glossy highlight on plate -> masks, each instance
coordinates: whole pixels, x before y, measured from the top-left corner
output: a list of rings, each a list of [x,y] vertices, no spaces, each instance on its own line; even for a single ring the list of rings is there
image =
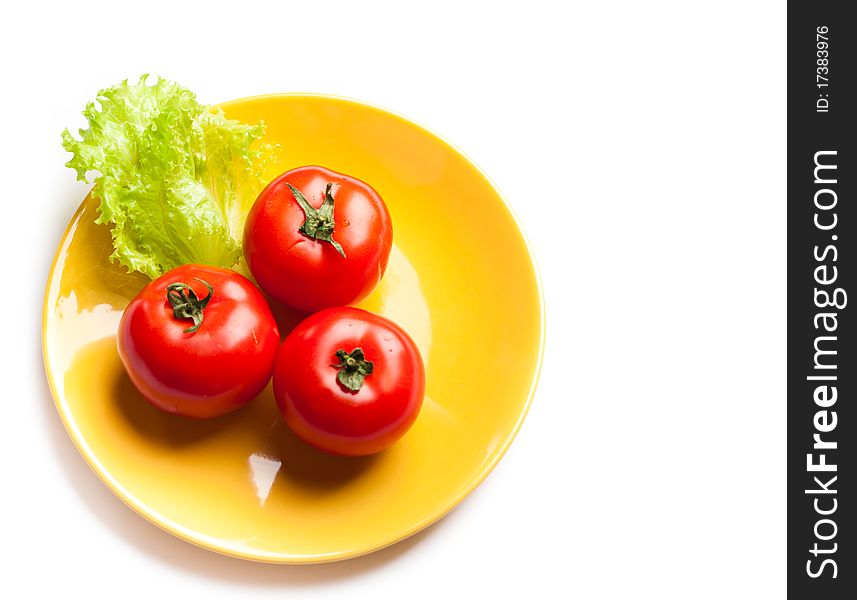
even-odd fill
[[[285,94],[237,100],[222,105],[227,117],[247,122],[266,121],[266,140],[282,146],[278,162],[268,165],[268,179],[297,166],[320,163],[372,183],[386,202],[397,228],[386,274],[378,287],[357,306],[389,318],[409,332],[426,362],[426,398],[416,423],[397,444],[377,455],[356,458],[327,455],[300,442],[283,424],[269,386],[262,395],[238,412],[206,421],[193,421],[158,411],[141,397],[124,371],[117,352],[115,334],[124,307],[148,280],[106,260],[112,250],[108,228],[94,224],[95,203],[87,196],[66,230],[48,281],[43,322],[43,346],[47,374],[59,414],[82,455],[111,490],[143,516],[186,541],[235,557],[278,563],[326,562],[362,555],[401,540],[440,519],[484,479],[511,443],[529,407],[538,375],[544,336],[543,304],[537,274],[526,242],[505,202],[485,176],[456,149],[418,125],[378,108],[334,97]],[[283,308],[275,311],[283,336],[299,321],[301,316]]]

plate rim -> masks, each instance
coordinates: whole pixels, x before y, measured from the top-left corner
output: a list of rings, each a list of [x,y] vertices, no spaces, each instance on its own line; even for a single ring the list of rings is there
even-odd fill
[[[275,564],[320,564],[360,557],[384,549],[408,538],[436,523],[452,511],[484,481],[504,456],[520,431],[532,405],[540,377],[545,349],[546,313],[543,284],[533,247],[517,215],[504,194],[478,163],[460,148],[426,125],[383,106],[341,95],[306,92],[274,92],[238,98],[211,105],[218,110],[233,104],[279,98],[306,97],[350,103],[379,111],[415,127],[435,138],[465,159],[492,188],[511,217],[523,241],[535,278],[538,298],[540,327],[536,363],[526,400],[515,424],[502,443],[494,452],[490,461],[438,510],[432,512],[383,543],[327,553],[303,554],[295,555],[281,552],[253,551],[228,548],[199,532],[188,529],[159,513],[138,499],[111,475],[87,444],[68,409],[60,399],[54,380],[47,349],[48,316],[51,285],[60,256],[74,225],[79,220],[89,191],[73,214],[60,237],[47,277],[43,299],[41,326],[41,340],[43,365],[54,405],[71,440],[88,465],[106,487],[128,507],[154,525],[178,538],[202,548],[227,556],[251,561]]]

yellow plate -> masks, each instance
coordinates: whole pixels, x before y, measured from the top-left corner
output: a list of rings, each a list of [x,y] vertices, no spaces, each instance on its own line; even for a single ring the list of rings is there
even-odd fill
[[[48,282],[43,319],[43,347],[47,374],[59,414],[80,452],[103,481],[127,504],[160,527],[188,541],[227,555],[270,562],[303,563],[331,561],[362,555],[401,540],[440,519],[482,481],[506,451],[527,412],[538,375],[544,337],[542,296],[531,253],[510,209],[486,177],[456,149],[418,125],[383,110],[345,99],[313,95],[271,95],[224,103],[227,116],[247,122],[266,121],[268,140],[281,144],[280,162],[270,168],[269,177],[300,165],[320,164],[369,182],[385,198],[394,222],[394,246],[385,280],[360,306],[396,321],[413,335],[427,366],[427,396],[415,425],[396,446],[374,457],[350,459],[325,455],[298,442],[282,424],[269,388],[244,410],[202,423],[161,413],[143,400],[125,374],[116,351],[115,332],[122,311],[146,280],[107,262],[111,241],[106,227],[94,225],[94,203],[87,197],[73,218],[61,242]]]

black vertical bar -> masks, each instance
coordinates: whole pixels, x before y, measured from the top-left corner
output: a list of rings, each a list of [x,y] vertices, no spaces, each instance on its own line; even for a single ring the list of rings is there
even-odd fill
[[[788,589],[794,598],[857,599],[857,538],[854,528],[857,431],[855,341],[857,337],[848,293],[856,294],[857,264],[854,253],[857,230],[857,198],[854,114],[857,104],[851,80],[857,76],[855,56],[857,25],[845,14],[850,3],[804,1],[788,3],[788,147],[787,151],[788,221],[788,383],[787,387],[788,517]]]

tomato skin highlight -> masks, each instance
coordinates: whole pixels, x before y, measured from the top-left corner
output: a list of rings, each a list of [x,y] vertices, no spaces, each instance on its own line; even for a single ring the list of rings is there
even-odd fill
[[[340,307],[321,311],[302,321],[285,339],[278,353],[274,369],[273,385],[276,401],[286,423],[297,436],[312,446],[334,454],[357,456],[376,453],[390,446],[404,435],[417,418],[425,393],[425,369],[418,349],[406,332],[389,320],[358,308]],[[366,377],[359,391],[351,392],[337,380],[337,350],[351,351],[355,348],[363,348],[366,360],[373,362],[373,372]]]
[[[262,289],[275,300],[300,311],[311,312],[330,307],[351,304],[367,296],[379,283],[387,266],[392,245],[392,225],[389,212],[379,194],[367,184],[355,178],[319,166],[307,166],[288,171],[276,178],[262,191],[248,214],[244,232],[244,254],[251,271]],[[331,243],[310,238],[299,231],[306,217],[288,184],[302,192],[311,206],[317,209],[322,206],[326,185],[333,182],[332,193],[335,202],[333,239],[341,245],[345,254],[344,258]]]
[[[195,418],[208,418],[222,415],[242,407],[262,392],[270,378],[279,343],[279,331],[270,309],[263,295],[248,279],[232,271],[215,267],[189,264],[177,267],[147,285],[127,306],[120,321],[117,339],[119,355],[133,384],[151,404],[167,412]],[[194,324],[190,319],[176,319],[167,296],[167,286],[179,282],[189,285],[200,300],[208,294],[206,286],[195,278],[208,282],[214,290],[211,299],[203,311],[203,323],[193,334],[184,332]]]

